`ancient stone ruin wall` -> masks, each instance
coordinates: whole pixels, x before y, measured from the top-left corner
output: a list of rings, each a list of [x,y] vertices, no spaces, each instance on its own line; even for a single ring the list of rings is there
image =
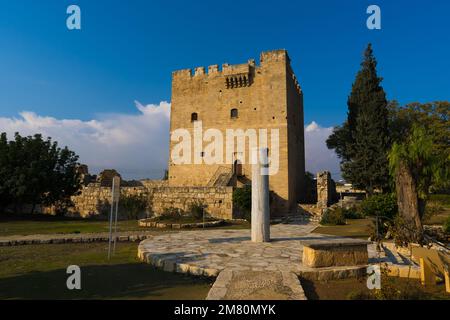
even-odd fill
[[[154,188],[167,187],[168,185],[168,180],[140,180],[140,183],[145,187],[148,189]]]
[[[331,178],[331,174],[327,171],[317,173],[317,207],[321,208],[325,208],[330,206],[337,201],[336,187],[334,182]]]
[[[171,207],[183,210],[184,211],[188,211],[190,205],[194,199],[207,206],[205,211],[213,217],[224,219],[233,219],[233,214],[232,195],[233,191],[233,187],[164,187],[150,190],[150,195],[153,213],[157,215],[163,213],[165,209]]]
[[[98,183],[92,183],[82,188],[80,195],[72,197],[74,207],[70,209],[70,213],[79,215],[82,217],[88,217],[94,215],[105,214],[109,214],[111,199],[111,187],[103,187]],[[121,194],[128,195],[141,195],[148,196],[148,189],[144,187],[123,187],[121,190]]]
[[[203,204],[207,205],[206,212],[215,218],[229,219],[233,219],[232,195],[233,191],[233,187],[167,187],[165,182],[158,183],[154,182],[146,183],[143,181],[144,186],[136,187],[121,187],[121,194],[126,195],[142,195],[148,199],[149,208],[149,212],[158,215],[162,213],[168,208],[176,208],[186,212],[189,208],[189,205],[196,199]],[[72,197],[74,206],[70,211],[71,213],[85,217],[102,214],[106,215],[109,214],[111,199],[111,188],[107,187],[103,187],[98,183],[92,183],[82,188],[80,195]]]

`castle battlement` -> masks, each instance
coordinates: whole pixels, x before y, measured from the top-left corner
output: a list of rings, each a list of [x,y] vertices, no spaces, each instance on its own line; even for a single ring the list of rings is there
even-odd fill
[[[175,71],[171,74],[174,81],[205,80],[212,78],[223,77],[226,88],[231,89],[229,88],[247,87],[251,85],[255,76],[255,72],[261,69],[276,67],[277,64],[281,64],[286,65],[289,75],[292,74],[292,78],[295,86],[299,94],[302,94],[302,90],[290,66],[290,59],[286,50],[284,49],[261,52],[258,66],[254,59],[249,59],[247,63],[239,64],[232,64],[224,63],[221,67],[217,64],[206,67],[202,66],[196,67],[192,69],[184,69]]]
[[[271,62],[288,62],[290,61],[286,50],[282,49],[283,50],[274,50],[261,53],[258,67],[254,59],[249,59],[247,63],[240,64],[236,64],[232,65],[227,63],[222,64],[221,69],[217,64],[208,66],[207,68],[203,66],[196,67],[192,69],[185,69],[174,71],[172,75],[174,79],[180,78],[184,79],[189,78],[193,78],[201,76],[217,76],[242,75],[249,74],[254,69],[262,66],[266,63]]]

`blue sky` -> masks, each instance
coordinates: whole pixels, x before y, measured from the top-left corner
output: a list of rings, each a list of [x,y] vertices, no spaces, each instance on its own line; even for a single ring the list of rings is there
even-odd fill
[[[0,117],[15,119],[23,111],[31,111],[40,116],[87,121],[107,117],[112,114],[139,115],[134,100],[146,105],[170,100],[171,72],[177,69],[226,63],[242,63],[251,58],[258,58],[261,51],[280,48],[289,50],[293,68],[305,93],[305,123],[317,122],[321,127],[330,127],[341,123],[346,117],[346,100],[367,43],[372,41],[379,64],[379,74],[385,79],[383,83],[389,99],[397,99],[402,103],[450,99],[450,58],[450,28],[448,22],[450,3],[444,0],[425,1],[403,0],[381,1],[347,0],[285,1],[201,1],[41,0],[0,0]],[[79,5],[82,12],[82,31],[69,31],[66,27],[66,7],[71,4]],[[369,31],[366,27],[366,8],[371,4],[380,5],[382,12],[382,30]]]

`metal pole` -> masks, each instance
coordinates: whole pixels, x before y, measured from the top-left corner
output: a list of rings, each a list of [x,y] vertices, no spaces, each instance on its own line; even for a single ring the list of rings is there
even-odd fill
[[[112,233],[112,225],[114,206],[114,178],[112,183],[111,202],[111,209],[109,225],[109,235],[108,254],[108,260],[110,260],[111,255],[111,251]]]
[[[117,237],[117,229],[118,213],[118,207],[119,199],[117,199],[116,204],[116,212],[115,219],[114,236],[114,242],[113,253],[115,254],[116,245]]]

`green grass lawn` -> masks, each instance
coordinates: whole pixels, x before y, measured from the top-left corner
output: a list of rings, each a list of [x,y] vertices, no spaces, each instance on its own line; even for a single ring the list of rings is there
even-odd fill
[[[4,219],[0,220],[0,236],[17,235],[43,234],[62,233],[84,233],[109,232],[109,221],[77,220],[73,220],[61,218],[55,218],[53,219],[30,219],[26,220],[20,219]],[[139,228],[137,220],[131,220],[127,221],[118,221],[118,231],[125,231],[144,230],[140,226]]]
[[[429,196],[429,200],[432,201],[438,202],[439,204],[448,209],[450,209],[450,195],[442,194],[432,194]]]
[[[354,238],[367,239],[371,235],[373,228],[373,223],[371,219],[347,219],[347,225],[327,226],[320,226],[316,228],[313,232],[322,234],[339,236],[350,237]]]
[[[450,209],[448,208],[444,208],[444,210],[436,214],[425,220],[424,223],[430,225],[443,225],[450,215]]]
[[[116,254],[109,262],[107,258],[107,251],[108,245],[104,243],[90,243],[86,244],[63,244],[33,245],[10,247],[0,247],[0,299],[173,299],[177,300],[194,299],[205,299],[212,283],[210,279],[201,279],[173,273],[169,273],[154,269],[150,265],[139,262],[136,258],[137,250],[137,243],[118,243]],[[66,285],[67,276],[66,268],[73,264],[81,267],[81,282],[82,290],[67,290]]]
[[[50,234],[83,233],[88,233],[109,232],[109,222],[89,219],[72,219],[61,217],[44,216],[4,217],[0,217],[0,237],[12,235]],[[135,231],[142,230],[160,232],[163,230],[156,228],[149,228],[139,227],[137,220],[118,221],[118,231]],[[226,222],[223,226],[213,228],[228,229],[246,229],[250,228],[249,222]],[[184,221],[176,223],[189,223],[193,221]],[[181,229],[181,231],[189,230],[191,229]]]

